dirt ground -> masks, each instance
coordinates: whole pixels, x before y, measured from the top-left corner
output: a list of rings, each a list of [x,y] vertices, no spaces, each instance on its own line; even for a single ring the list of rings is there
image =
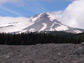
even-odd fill
[[[13,45],[14,46],[4,45],[0,45],[0,63],[84,63],[84,45],[78,44],[39,44],[37,45],[20,46],[15,46]]]

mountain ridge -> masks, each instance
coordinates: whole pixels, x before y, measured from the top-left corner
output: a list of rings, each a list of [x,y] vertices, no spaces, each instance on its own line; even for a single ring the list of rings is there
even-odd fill
[[[18,20],[16,17],[16,21],[10,21],[12,20],[11,18],[9,22],[2,26],[0,26],[0,32],[3,33],[1,32],[8,33],[21,33],[34,32],[39,31],[37,32],[46,31],[63,31],[73,33],[82,33],[84,30],[82,29],[74,28],[67,26],[63,24],[59,21],[57,20],[59,19],[55,18],[55,17],[52,13],[46,12],[48,13],[42,13],[38,15],[36,15],[32,17],[28,18],[18,18],[23,20],[19,21]]]

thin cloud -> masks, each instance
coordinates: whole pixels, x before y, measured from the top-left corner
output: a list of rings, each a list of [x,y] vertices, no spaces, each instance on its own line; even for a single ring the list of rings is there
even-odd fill
[[[21,2],[24,0],[0,0],[0,4],[10,3],[14,3]]]
[[[71,1],[73,0],[0,0],[0,3],[1,5],[7,3],[13,3],[17,4],[15,3],[19,4],[17,3],[22,4],[23,2],[23,4],[27,3],[31,1],[41,1],[48,2],[52,2],[56,1],[57,2],[62,2]]]
[[[19,16],[21,16],[21,14],[8,8],[0,5],[0,9],[4,10],[13,14]]]
[[[24,9],[31,12],[35,14],[38,13],[36,14],[42,13],[46,11],[47,11],[47,10],[43,4],[42,4],[38,1],[34,1],[35,4],[32,3],[28,4],[26,5],[28,6],[24,6]],[[30,8],[27,8],[28,7]],[[38,7],[38,8],[37,9],[37,7]]]

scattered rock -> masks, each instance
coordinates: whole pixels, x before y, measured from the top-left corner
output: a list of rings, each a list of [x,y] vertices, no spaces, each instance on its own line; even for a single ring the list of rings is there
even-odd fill
[[[81,45],[84,46],[84,42],[82,42]]]
[[[37,44],[39,45],[24,46],[5,46],[1,45],[0,48],[0,63],[78,63],[82,62],[83,63],[84,59],[84,55],[83,57],[84,51],[84,47],[80,45],[72,44]],[[78,54],[73,54],[74,52]],[[81,56],[77,56],[81,54],[82,54]]]

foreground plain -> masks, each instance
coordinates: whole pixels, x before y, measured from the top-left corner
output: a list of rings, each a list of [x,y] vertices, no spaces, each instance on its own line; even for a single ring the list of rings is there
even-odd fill
[[[7,45],[0,45],[0,63],[83,63],[84,61],[84,46],[80,44],[39,44],[35,45],[27,45],[29,46],[25,45],[26,46],[22,45],[20,46],[10,45],[11,46]]]

